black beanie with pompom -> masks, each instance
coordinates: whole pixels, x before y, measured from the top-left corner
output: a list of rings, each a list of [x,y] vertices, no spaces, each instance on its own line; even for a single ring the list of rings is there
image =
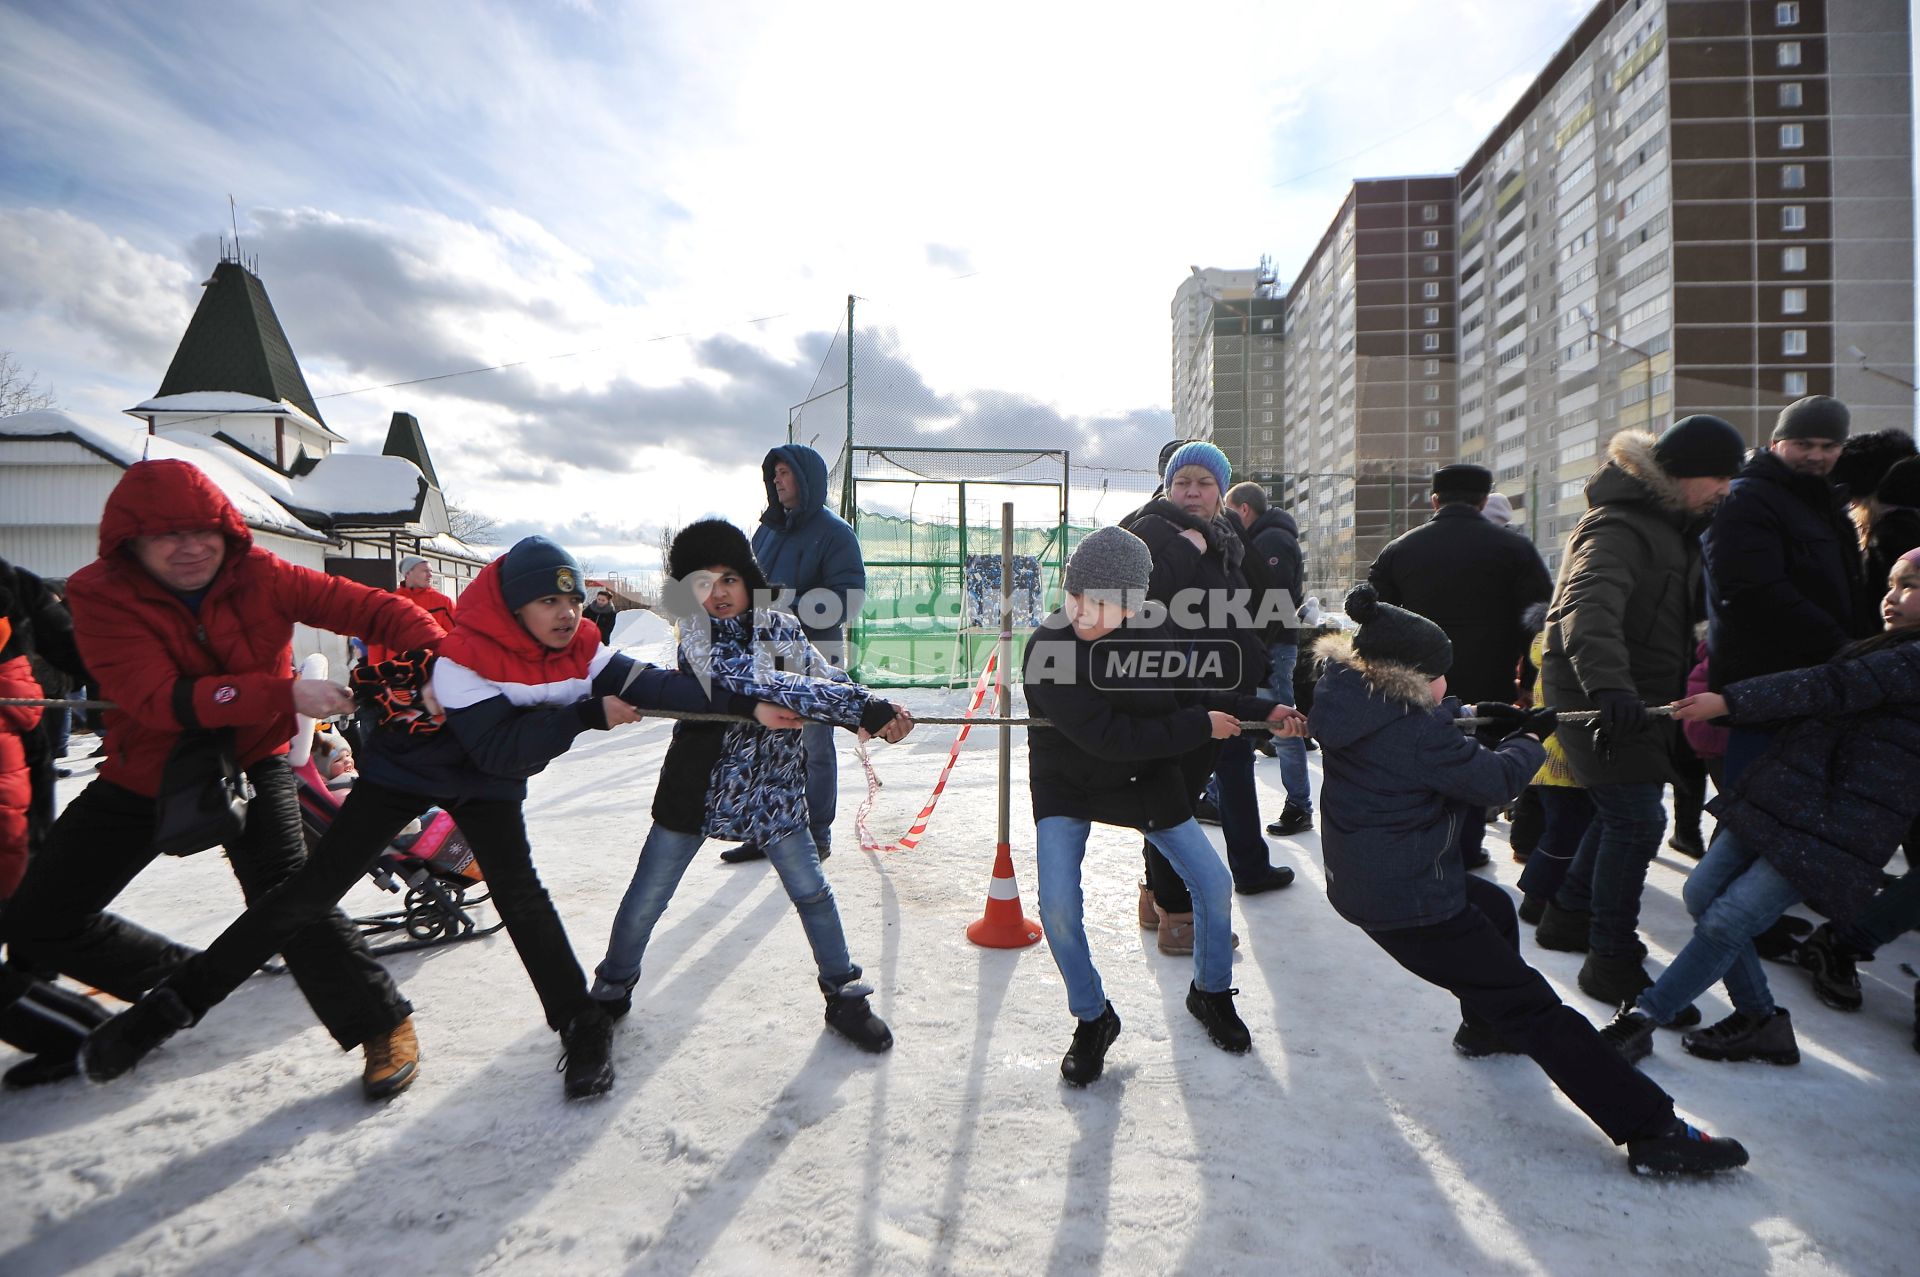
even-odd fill
[[[1454,663],[1451,640],[1438,625],[1417,613],[1380,601],[1373,585],[1364,581],[1349,591],[1344,604],[1345,613],[1361,627],[1354,639],[1355,652],[1365,661],[1393,663],[1413,667],[1431,679],[1445,675]]]

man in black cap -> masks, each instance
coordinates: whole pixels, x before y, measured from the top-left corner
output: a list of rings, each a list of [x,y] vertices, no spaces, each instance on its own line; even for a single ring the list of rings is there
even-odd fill
[[[1742,472],[1702,540],[1707,579],[1709,688],[1718,691],[1741,679],[1820,664],[1851,639],[1865,636],[1862,575],[1857,536],[1845,512],[1846,495],[1828,479],[1849,434],[1849,412],[1839,400],[1819,395],[1802,398],[1781,410],[1767,449],[1757,452]],[[1771,734],[1755,728],[1733,729],[1722,773],[1729,787],[1764,748]]]
[[[1557,732],[1570,768],[1593,802],[1597,814],[1535,932],[1541,947],[1589,953],[1577,980],[1583,992],[1618,1007],[1650,985],[1636,931],[1646,872],[1666,829],[1662,792],[1672,777],[1673,721],[1648,715],[1647,706],[1668,704],[1683,693],[1695,650],[1693,598],[1699,581],[1698,527],[1724,496],[1743,463],[1746,442],[1731,423],[1702,413],[1680,420],[1658,437],[1643,431],[1621,431],[1609,443],[1608,459],[1586,484],[1587,512],[1573,531],[1548,615],[1541,681],[1544,703],[1560,711],[1598,709],[1596,726],[1565,725]]]
[[[1516,669],[1532,636],[1522,614],[1551,598],[1553,582],[1539,554],[1528,539],[1510,534],[1481,516],[1493,486],[1492,472],[1476,464],[1455,464],[1439,468],[1432,477],[1431,519],[1384,546],[1367,574],[1381,601],[1408,609],[1438,624],[1452,642],[1455,657],[1449,684],[1464,702],[1515,700]],[[1479,868],[1489,861],[1483,846],[1485,823],[1483,811],[1463,820],[1457,845],[1468,868]]]

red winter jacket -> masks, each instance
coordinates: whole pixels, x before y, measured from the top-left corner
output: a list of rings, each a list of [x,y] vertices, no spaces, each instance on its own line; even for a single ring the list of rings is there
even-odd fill
[[[220,489],[198,468],[182,460],[134,463],[110,494],[100,523],[99,558],[69,579],[69,599],[78,645],[102,697],[119,706],[105,715],[108,740],[100,777],[147,797],[157,793],[165,761],[183,729],[233,727],[241,766],[285,751],[294,730],[292,636],[295,622],[344,634],[362,633],[402,650],[433,645],[442,637],[441,628],[417,607],[392,594],[291,564],[254,545],[242,517]],[[128,543],[133,537],[216,527],[226,536],[226,557],[196,612],[134,561]]]
[[[424,610],[447,634],[453,632],[455,620],[455,603],[447,595],[431,588],[417,588],[402,584],[393,592]],[[369,641],[367,659],[370,664],[391,658],[406,650],[392,648]]]
[[[10,897],[25,872],[28,858],[28,814],[31,798],[31,782],[23,738],[26,733],[37,729],[43,712],[39,707],[0,707],[0,902]],[[39,699],[43,694],[25,654],[21,654],[0,662],[0,698]],[[13,627],[7,618],[0,615],[0,648],[6,647]]]

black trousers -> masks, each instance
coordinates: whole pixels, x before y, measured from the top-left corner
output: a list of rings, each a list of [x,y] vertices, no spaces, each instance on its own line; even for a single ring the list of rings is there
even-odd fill
[[[1492,1028],[1504,1041],[1533,1058],[1557,1087],[1616,1144],[1655,1130],[1673,1119],[1672,1098],[1608,1045],[1583,1015],[1562,1003],[1546,980],[1519,956],[1517,918],[1510,898],[1498,884],[1469,875],[1466,880],[1468,908],[1441,922],[1413,928],[1367,933],[1377,944],[1411,973],[1457,996],[1464,1021]]]
[[[381,786],[364,779],[357,782],[304,866],[271,891],[257,898],[203,953],[191,958],[169,982],[198,1016],[222,1000],[275,952],[285,953],[285,938],[314,925],[369,868],[403,827],[435,803],[431,798]],[[558,1031],[590,1006],[586,981],[558,915],[533,866],[520,800],[467,800],[449,806],[481,869],[493,903],[538,993],[549,1025]]]
[[[151,861],[155,802],[111,782],[96,780],[67,806],[0,919],[0,938],[8,945],[10,961],[33,971],[60,973],[132,1001],[194,957],[193,950],[110,912],[106,908]],[[321,909],[261,958],[261,963],[278,951],[316,1015],[343,1049],[389,1032],[412,1012],[410,1006],[343,913]],[[296,875],[306,861],[295,783],[284,757],[274,757],[247,768],[256,791],[240,838],[224,850],[246,900],[251,904]]]

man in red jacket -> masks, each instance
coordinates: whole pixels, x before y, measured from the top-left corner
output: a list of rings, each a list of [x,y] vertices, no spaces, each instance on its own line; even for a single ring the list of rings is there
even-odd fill
[[[341,684],[293,677],[291,640],[295,622],[342,633],[363,633],[400,651],[436,644],[443,630],[415,605],[392,594],[293,565],[256,546],[239,512],[204,472],[184,461],[159,460],[133,464],[109,497],[100,523],[99,558],[71,578],[69,598],[78,646],[102,696],[118,706],[106,714],[106,756],[97,779],[69,804],[0,919],[11,962],[39,971],[63,973],[127,1000],[136,999],[193,951],[105,910],[119,892],[153,860],[157,796],[167,759],[186,729],[232,729],[236,759],[255,789],[242,834],[224,850],[249,902],[291,875],[305,860],[295,785],[285,757],[298,713],[322,717],[351,711],[353,699]],[[281,955],[312,1008],[342,1048],[365,1047],[363,1087],[371,1099],[397,1094],[417,1076],[418,1052],[407,1001],[338,910],[285,945]],[[75,1075],[74,1059],[38,1056],[8,1071],[7,1086],[27,1086]]]

